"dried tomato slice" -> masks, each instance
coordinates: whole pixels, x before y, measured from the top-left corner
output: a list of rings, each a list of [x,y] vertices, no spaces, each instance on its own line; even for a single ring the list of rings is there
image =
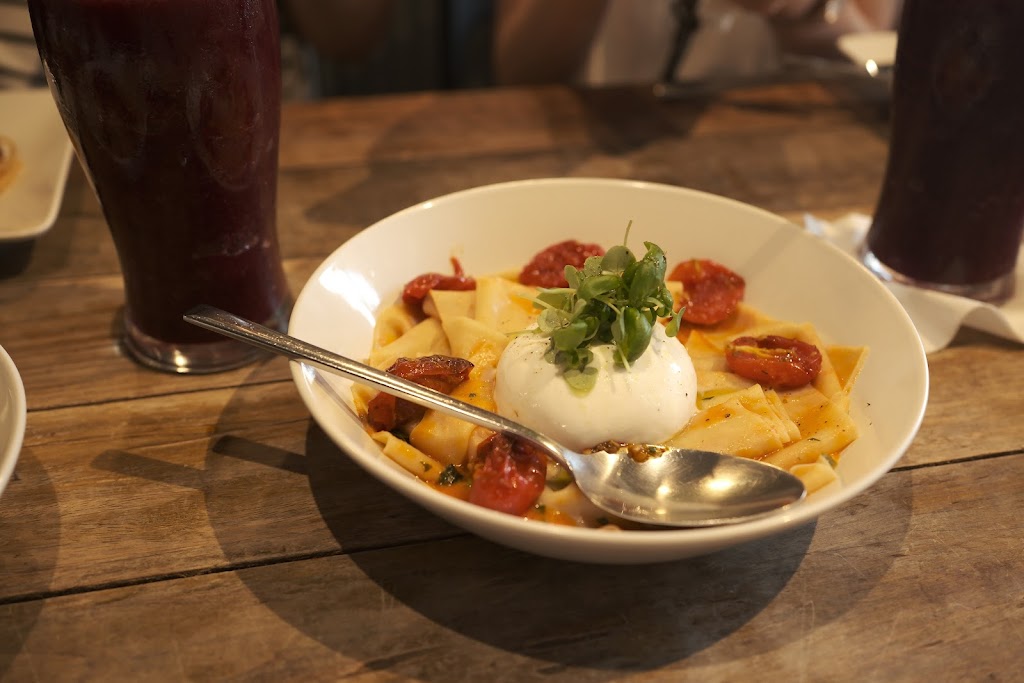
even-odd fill
[[[434,355],[417,358],[399,358],[386,372],[440,392],[448,394],[456,387],[467,379],[474,365],[470,361],[460,358],[441,355]],[[367,408],[367,422],[377,431],[390,431],[396,427],[421,418],[427,408],[382,392],[369,401]]]
[[[440,290],[466,291],[476,289],[476,283],[474,278],[466,276],[460,262],[452,256],[451,261],[454,275],[446,275],[438,273],[428,273],[420,275],[407,283],[403,289],[402,296],[403,302],[417,313],[422,313],[423,302],[430,291],[435,289]]]
[[[515,515],[524,515],[535,503],[544,489],[547,465],[547,456],[543,451],[529,442],[502,434],[496,433],[482,442],[477,449],[477,463],[473,470],[469,501],[480,506]]]
[[[809,384],[819,375],[822,361],[821,353],[816,346],[796,339],[773,335],[758,338],[742,337],[735,339],[726,346],[725,353],[727,363],[732,372],[767,387],[777,389],[793,389]]]
[[[682,302],[685,308],[682,318],[688,322],[700,325],[712,325],[723,321],[734,313],[745,293],[745,282],[742,277],[725,266],[709,259],[692,259],[678,264],[667,279],[682,282],[684,289],[684,298]]]
[[[549,288],[568,286],[564,273],[565,265],[572,265],[581,269],[589,256],[602,256],[605,252],[601,246],[596,244],[586,244],[573,240],[566,240],[552,245],[537,253],[524,268],[517,279],[523,284]]]

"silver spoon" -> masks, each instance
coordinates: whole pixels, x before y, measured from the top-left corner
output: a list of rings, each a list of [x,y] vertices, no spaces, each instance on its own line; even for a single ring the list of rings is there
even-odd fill
[[[711,526],[744,521],[770,513],[802,499],[806,491],[800,479],[784,470],[759,461],[698,450],[674,449],[640,463],[627,454],[601,452],[584,455],[564,448],[551,439],[513,421],[467,403],[204,304],[189,311],[183,318],[188,322],[294,360],[300,361],[424,406],[446,413],[494,431],[506,433],[534,442],[570,471],[582,493],[600,508],[617,517],[641,523],[679,527]]]

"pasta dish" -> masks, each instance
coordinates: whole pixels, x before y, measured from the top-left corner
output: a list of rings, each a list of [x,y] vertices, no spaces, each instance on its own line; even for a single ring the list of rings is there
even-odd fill
[[[844,449],[859,436],[850,413],[850,395],[867,354],[867,348],[824,343],[812,323],[773,319],[745,303],[743,276],[710,259],[692,258],[667,266],[667,257],[651,242],[641,257],[622,245],[608,249],[571,240],[545,247],[528,263],[502,274],[470,275],[452,258],[452,273],[413,274],[398,300],[379,311],[367,363],[525,424],[581,452],[616,449],[646,460],[671,447],[707,450],[763,460],[800,476],[810,493],[837,481],[835,467]],[[630,527],[588,503],[564,469],[533,446],[361,386],[353,387],[356,410],[385,455],[435,489],[489,508],[546,522],[593,527]]]

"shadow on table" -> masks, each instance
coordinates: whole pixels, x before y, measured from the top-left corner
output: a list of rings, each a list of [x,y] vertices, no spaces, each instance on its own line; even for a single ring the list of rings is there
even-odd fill
[[[58,509],[54,485],[41,461],[34,456],[30,446],[21,450],[14,474],[0,502],[0,548],[5,548],[0,554],[0,604],[4,605],[0,610],[0,679],[5,679],[23,649],[46,602],[33,597],[45,594],[50,589],[57,561],[62,522]],[[27,677],[31,671],[31,663],[24,660],[13,670],[12,678]],[[47,515],[32,515],[18,514],[23,509],[46,510]],[[10,552],[22,548],[32,548],[34,552]]]
[[[7,242],[0,242],[0,280],[13,277],[21,273],[27,266],[30,261],[35,244],[35,239],[27,239]]]
[[[437,625],[510,654],[504,658],[489,650],[462,648],[481,659],[470,664],[481,676],[486,672],[489,658],[502,669],[511,669],[523,656],[534,661],[528,667],[544,675],[590,670],[588,681],[627,672],[659,669],[685,660],[731,635],[763,613],[794,576],[815,533],[813,524],[768,541],[751,543],[704,557],[646,566],[604,566],[580,564],[530,556],[472,538],[427,545],[402,555],[417,566],[416,574],[396,566],[391,552],[352,556],[354,563],[389,594]],[[423,582],[441,576],[429,588]]]
[[[304,467],[315,504],[344,554],[312,558],[302,563],[240,570],[238,576],[260,601],[286,623],[372,672],[378,670],[423,681],[485,680],[502,671],[521,670],[550,679],[604,681],[629,673],[700,662],[701,652],[728,640],[714,658],[737,659],[775,650],[840,617],[877,584],[898,554],[909,523],[910,493],[902,486],[873,496],[870,511],[853,503],[830,515],[827,521],[702,557],[655,565],[600,566],[546,559],[506,548],[455,530],[389,490],[352,463],[311,420],[307,430]],[[230,558],[230,526],[243,523],[211,508],[211,520]],[[406,527],[397,539],[393,530],[374,547],[367,542],[389,525]],[[364,509],[368,496],[379,499],[373,510]]]

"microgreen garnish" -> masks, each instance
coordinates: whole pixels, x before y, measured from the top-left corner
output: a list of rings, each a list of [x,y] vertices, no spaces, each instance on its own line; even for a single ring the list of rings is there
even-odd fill
[[[658,245],[645,241],[646,253],[639,261],[626,245],[631,225],[630,221],[623,244],[613,247],[603,256],[588,257],[582,269],[569,265],[564,268],[568,288],[541,289],[533,304],[543,310],[538,317],[538,331],[551,339],[545,358],[560,368],[567,383],[577,392],[586,393],[595,385],[598,371],[590,365],[594,355],[589,347],[599,344],[613,344],[616,363],[628,369],[649,346],[653,329],[659,318],[670,318],[665,332],[672,337],[678,333],[681,310],[673,313],[673,299],[665,284],[667,265],[666,256]]]

